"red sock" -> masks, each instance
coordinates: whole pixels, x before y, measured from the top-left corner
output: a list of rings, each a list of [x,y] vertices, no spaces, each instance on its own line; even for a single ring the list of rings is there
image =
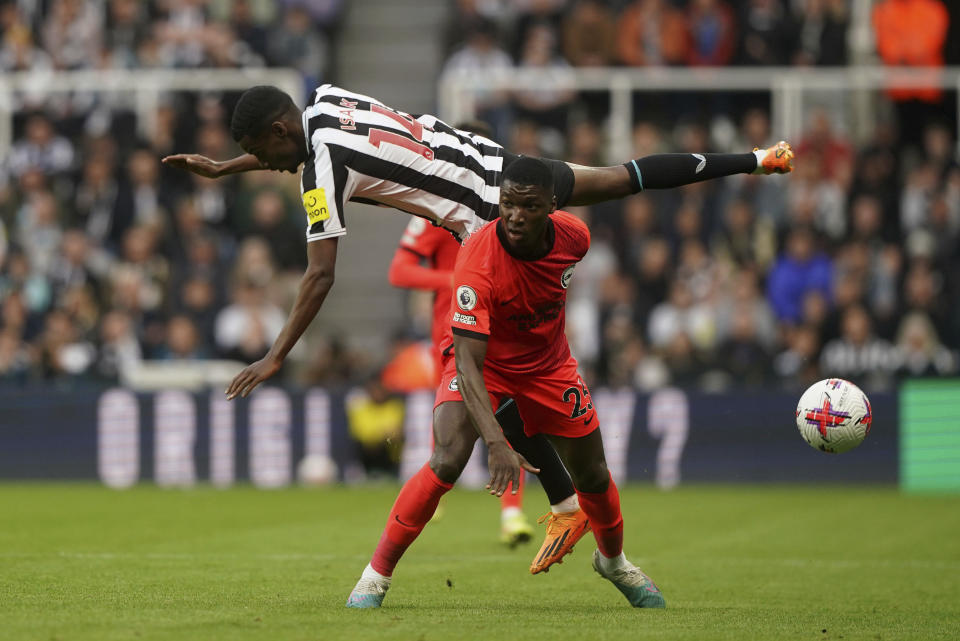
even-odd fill
[[[427,463],[412,477],[403,486],[389,514],[387,523],[370,563],[374,570],[383,575],[390,576],[405,551],[415,540],[434,513],[440,498],[454,486],[439,479]]]
[[[522,469],[519,476],[519,481],[516,494],[512,494],[512,482],[508,486],[506,491],[501,497],[501,509],[504,510],[511,507],[522,508],[522,500],[525,483],[525,478],[526,472]]]
[[[599,493],[585,493],[578,490],[577,493],[581,507],[588,516],[599,550],[605,557],[610,558],[616,557],[622,552],[623,542],[623,523],[618,490],[611,476],[607,490]]]

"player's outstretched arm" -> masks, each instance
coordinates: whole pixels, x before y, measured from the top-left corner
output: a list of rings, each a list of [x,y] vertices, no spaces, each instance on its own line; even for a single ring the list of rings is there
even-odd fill
[[[622,165],[609,167],[591,167],[569,164],[574,173],[574,184],[569,205],[589,205],[621,198],[649,189],[668,189],[706,180],[743,173],[772,174],[789,173],[793,168],[794,153],[788,143],[781,141],[769,148],[742,154],[687,153],[673,154],[656,154],[632,160]]]
[[[269,378],[279,370],[285,357],[296,343],[317,314],[334,282],[334,271],[338,238],[327,238],[308,243],[308,267],[301,281],[295,303],[283,328],[268,353],[260,360],[247,367],[235,377],[225,391],[227,397],[230,401],[237,396],[245,397],[259,384]]]
[[[391,263],[388,274],[388,279],[391,285],[395,287],[411,289],[421,289],[435,291],[447,288],[452,286],[452,271],[420,266],[420,256],[400,245],[396,251]]]
[[[485,340],[465,336],[455,332],[453,337],[459,389],[469,415],[477,431],[488,447],[488,465],[490,480],[486,487],[493,495],[502,496],[511,481],[514,494],[519,486],[519,476],[522,470],[539,473],[539,469],[534,467],[521,455],[513,450],[507,442],[491,408],[489,397],[483,378],[482,367],[488,345]]]
[[[198,154],[174,154],[163,158],[162,162],[173,167],[186,170],[207,178],[217,178],[231,174],[255,170],[266,169],[253,154],[246,154],[224,161],[216,161]]]

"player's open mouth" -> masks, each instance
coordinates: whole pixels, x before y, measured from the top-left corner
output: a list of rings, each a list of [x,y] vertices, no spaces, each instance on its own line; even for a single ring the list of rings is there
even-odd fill
[[[507,228],[506,231],[507,237],[512,241],[516,242],[521,240],[524,238],[524,234],[522,230],[519,230]]]

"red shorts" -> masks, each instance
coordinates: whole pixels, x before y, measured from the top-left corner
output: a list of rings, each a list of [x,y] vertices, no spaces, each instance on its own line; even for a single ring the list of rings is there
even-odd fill
[[[491,407],[495,412],[501,399],[508,398],[514,399],[524,423],[524,430],[528,437],[539,432],[573,438],[587,435],[598,427],[595,409],[588,390],[577,371],[578,363],[571,357],[559,367],[551,371],[534,375],[505,373],[485,366],[483,372],[484,380],[490,399]],[[455,358],[451,355],[441,361],[443,366],[440,385],[436,393],[435,407],[445,402],[463,402],[456,379]]]

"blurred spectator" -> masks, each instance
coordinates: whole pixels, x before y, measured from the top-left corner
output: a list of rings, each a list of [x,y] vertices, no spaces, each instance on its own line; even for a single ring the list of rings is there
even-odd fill
[[[251,0],[233,0],[230,7],[229,24],[233,31],[251,50],[265,60],[268,56],[268,33],[266,28],[259,23],[254,14]]]
[[[841,337],[828,342],[824,347],[821,357],[821,369],[826,375],[864,381],[871,387],[885,387],[899,366],[896,352],[888,342],[873,336],[870,316],[863,307],[856,305],[847,309],[843,314]]]
[[[898,330],[896,345],[899,352],[902,374],[910,377],[955,375],[957,369],[957,354],[948,349],[940,342],[935,329],[928,317],[921,313],[913,312],[904,317]]]
[[[249,222],[241,227],[241,232],[246,236],[251,236],[264,240],[268,243],[272,258],[282,270],[302,270],[306,265],[304,233],[299,213],[295,216],[289,214],[292,208],[281,192],[271,189],[262,190],[253,197],[250,205]]]
[[[787,331],[786,349],[777,355],[773,363],[773,370],[787,388],[800,389],[805,388],[823,377],[819,369],[818,356],[820,349],[818,334],[814,327],[806,326],[800,326]]]
[[[793,62],[800,65],[839,66],[847,64],[847,41],[850,17],[849,13],[848,0],[806,0],[799,26],[798,48]]]
[[[65,173],[72,169],[74,158],[74,147],[67,138],[57,135],[49,118],[45,114],[37,113],[30,116],[26,122],[24,138],[14,142],[7,164],[13,176],[19,177],[31,169],[36,169],[49,176]]]
[[[123,311],[113,310],[104,315],[100,328],[100,350],[96,366],[97,375],[107,380],[117,381],[124,371],[138,364],[142,358],[142,352],[141,347],[136,337],[135,330],[131,317]]]
[[[160,165],[159,160],[155,153],[146,149],[137,149],[129,155],[126,165],[126,179],[120,182],[118,190],[117,207],[120,211],[126,211],[133,225],[164,226],[168,215],[173,209],[170,193],[161,189],[159,171]]]
[[[747,0],[741,3],[742,8],[739,22],[742,33],[737,61],[744,65],[783,65],[787,63],[793,46],[790,19],[780,0]]]
[[[2,328],[0,332],[0,382],[10,382],[23,384],[28,379],[32,366],[32,359],[28,345],[22,341],[18,332],[14,329]]]
[[[543,83],[532,87],[528,90],[516,91],[513,95],[519,117],[534,120],[539,124],[561,131],[566,130],[569,105],[574,96],[569,76],[569,64],[556,54],[556,34],[548,24],[540,23],[532,26],[527,32],[526,39],[523,44],[518,70],[534,70],[547,75]]]
[[[44,275],[33,270],[28,256],[18,249],[8,255],[4,270],[0,277],[0,297],[4,302],[5,316],[11,307],[22,307],[23,313],[23,321],[19,324],[25,324],[29,315],[42,313],[46,311],[51,301],[51,288],[50,283]]]
[[[286,317],[282,310],[266,301],[265,285],[241,281],[234,287],[233,302],[218,313],[215,323],[215,335],[216,347],[224,357],[247,362],[251,362],[264,356],[283,327]]]
[[[46,316],[43,332],[39,338],[38,344],[40,376],[48,380],[67,378],[84,374],[94,362],[97,352],[92,344],[80,339],[73,321],[65,311],[53,310]]]
[[[391,357],[381,372],[380,381],[385,389],[393,393],[409,393],[413,391],[434,388],[438,383],[440,374],[437,370],[435,352],[428,341],[418,340],[414,337],[401,333],[394,337],[390,347]]]
[[[368,378],[362,390],[356,390],[347,396],[346,407],[349,433],[357,448],[357,453],[368,477],[384,477],[395,478],[399,470],[399,459],[403,442],[404,403],[401,399],[391,396],[380,380],[380,376],[376,375]]]
[[[157,357],[163,360],[187,360],[207,358],[209,354],[205,351],[199,330],[191,318],[185,315],[175,315],[169,319],[166,328],[166,340]]]
[[[681,64],[691,58],[689,28],[683,13],[673,7],[665,0],[636,0],[625,8],[618,22],[618,49],[620,60],[625,64],[632,66],[652,66]]]
[[[795,150],[798,156],[808,163],[811,157],[815,156],[821,171],[820,178],[837,181],[849,164],[853,156],[852,147],[847,139],[836,132],[831,115],[825,106],[817,106],[810,111],[806,133],[797,145]]]
[[[776,240],[774,227],[770,219],[756,220],[751,203],[742,199],[736,199],[729,202],[726,207],[721,228],[713,237],[712,246],[714,254],[722,264],[741,267],[754,267],[765,271],[773,261],[776,249]]]
[[[484,80],[491,80],[509,73],[514,66],[510,57],[497,43],[495,26],[489,21],[483,20],[475,23],[463,47],[458,50],[448,59],[443,68],[443,73],[463,78],[480,78]],[[479,89],[474,91],[473,98],[477,111],[477,116],[492,127],[495,139],[503,140],[507,138],[510,117],[506,92],[497,90]]]
[[[716,364],[731,377],[734,386],[760,387],[768,382],[770,373],[770,357],[758,335],[753,315],[749,309],[736,308],[732,316],[729,334],[718,346]]]
[[[829,301],[833,268],[829,257],[817,249],[813,233],[808,228],[800,227],[792,230],[787,237],[784,251],[777,260],[768,276],[768,295],[775,314],[779,320],[794,324],[800,320],[803,300],[810,291],[818,291]]]
[[[169,265],[165,258],[156,253],[157,233],[148,227],[138,226],[128,230],[124,236],[121,252],[121,259],[111,271],[111,283],[113,290],[113,303],[131,313],[158,311],[165,299],[166,285],[169,279]]]
[[[40,192],[25,202],[18,213],[19,224],[18,229],[18,236],[24,249],[29,256],[32,269],[39,275],[50,277],[60,246],[62,234],[58,203],[50,192]]]
[[[205,351],[214,343],[214,330],[218,308],[217,306],[218,300],[213,284],[210,280],[201,276],[193,276],[184,282],[180,287],[178,296],[173,309],[179,314],[187,316],[196,326],[201,338],[200,343]]]
[[[95,66],[102,48],[103,26],[103,13],[101,3],[90,0],[54,0],[42,28],[42,35],[45,48],[53,57],[54,64],[59,69],[74,69]]]
[[[650,315],[648,331],[651,345],[657,348],[666,348],[669,354],[672,350],[674,358],[684,355],[696,345],[701,349],[712,348],[716,340],[716,325],[712,314],[706,305],[696,304],[688,284],[682,280],[676,280],[671,284],[669,300],[654,307]],[[691,342],[689,349],[683,344],[674,344],[676,338],[681,335],[685,338],[681,343]]]
[[[308,94],[322,82],[326,75],[329,62],[329,43],[324,34],[312,28],[311,16],[306,6],[298,3],[289,3],[283,14],[282,23],[277,25],[270,34],[268,41],[269,59],[274,66],[292,67],[302,74],[305,88]]]
[[[616,57],[616,23],[613,12],[600,0],[578,0],[565,16],[562,29],[563,37],[563,53],[571,65],[578,67],[601,67],[614,65]]]
[[[143,42],[147,39],[149,30],[146,6],[136,0],[109,0],[108,4],[105,37],[105,51],[111,67],[128,69],[139,66],[138,51]]]
[[[894,67],[940,67],[944,65],[943,51],[950,16],[940,0],[882,0],[873,7],[872,17],[877,51],[884,64]],[[891,89],[886,92],[898,107],[901,143],[919,140],[922,127],[932,114],[929,105],[939,103],[942,98],[942,91],[937,87],[909,89]]]
[[[53,61],[50,55],[36,44],[34,36],[29,25],[24,19],[16,3],[8,2],[0,6],[0,33],[2,33],[2,42],[0,42],[0,70],[12,72],[17,71],[30,71],[35,72],[49,70],[53,67]]]
[[[54,296],[58,298],[70,288],[78,286],[98,286],[98,277],[94,274],[93,263],[88,239],[86,234],[80,230],[70,229],[63,233],[58,253],[51,268],[49,281],[53,289]]]
[[[125,207],[121,207],[118,199],[120,191],[118,183],[114,175],[113,159],[104,155],[98,155],[84,160],[81,180],[77,186],[71,223],[83,229],[93,243],[99,246],[109,246],[115,250],[132,223],[132,212],[127,202]]]
[[[734,14],[729,5],[722,0],[691,0],[687,10],[687,18],[690,34],[690,46],[686,64],[693,66],[723,66],[729,64],[735,52],[736,44],[736,27]]]

